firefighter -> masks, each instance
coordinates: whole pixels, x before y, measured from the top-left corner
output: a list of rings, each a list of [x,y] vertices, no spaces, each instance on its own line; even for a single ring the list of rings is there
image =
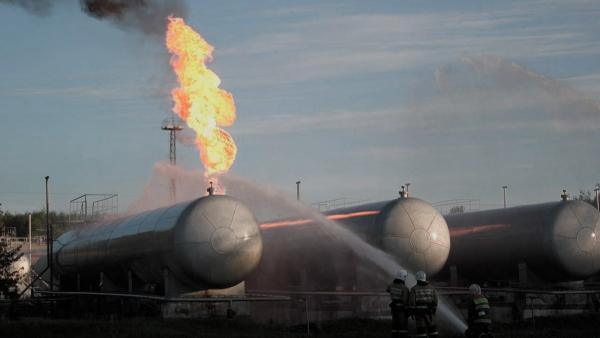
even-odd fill
[[[416,323],[417,334],[416,337],[439,337],[435,323],[434,325],[434,316],[436,312],[438,301],[437,291],[431,286],[429,284],[426,279],[426,273],[423,271],[419,271],[414,275],[418,283],[410,290],[409,303],[411,311]]]
[[[490,306],[487,298],[482,295],[481,287],[477,284],[473,284],[468,288],[472,298],[469,304],[468,315],[468,328],[465,333],[466,337],[491,337],[490,327],[491,325]]]
[[[390,293],[391,301],[390,305],[392,316],[392,338],[403,338],[408,337],[408,306],[409,290],[405,283],[408,274],[406,270],[400,270],[392,283],[387,287],[387,292]]]

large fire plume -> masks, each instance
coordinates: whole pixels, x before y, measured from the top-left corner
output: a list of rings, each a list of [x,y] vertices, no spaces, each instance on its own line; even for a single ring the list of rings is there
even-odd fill
[[[170,17],[166,35],[166,47],[172,55],[171,62],[172,67],[178,78],[179,87],[173,89],[171,93],[174,104],[173,110],[196,134],[196,144],[207,175],[227,172],[234,162],[237,151],[235,143],[230,134],[220,127],[231,126],[236,120],[236,108],[232,94],[220,88],[221,81],[215,73],[206,67],[206,62],[212,61],[212,53],[214,49],[202,36],[185,23],[182,18]]]

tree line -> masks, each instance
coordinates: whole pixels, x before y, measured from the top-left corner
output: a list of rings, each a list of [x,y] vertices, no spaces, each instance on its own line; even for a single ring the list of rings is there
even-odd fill
[[[596,193],[595,191],[585,190],[580,190],[579,194],[573,199],[578,200],[580,200],[588,203],[594,206],[595,207],[597,206],[597,202],[596,197],[597,199]]]
[[[16,237],[27,237],[28,235],[29,214],[31,214],[32,224],[32,236],[46,236],[46,215],[45,211],[26,212],[20,213],[4,212],[0,211],[0,231],[5,234],[9,229],[14,228]],[[55,238],[66,231],[68,227],[68,214],[63,212],[57,212],[51,211],[49,214],[49,224],[52,225],[54,237]]]

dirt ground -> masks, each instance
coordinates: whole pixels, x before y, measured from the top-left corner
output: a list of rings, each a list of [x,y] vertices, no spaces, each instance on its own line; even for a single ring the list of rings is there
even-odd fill
[[[129,337],[139,338],[144,337],[307,337],[307,326],[288,327],[272,324],[256,324],[244,318],[227,319],[221,318],[197,320],[164,320],[147,318],[116,320],[60,320],[27,318],[0,322],[0,337],[82,337],[86,338]],[[600,314],[545,319],[536,319],[535,323],[529,320],[508,325],[494,325],[494,337],[515,337],[600,338]],[[322,323],[310,327],[312,337],[389,337],[390,322],[382,320],[349,319]],[[441,337],[461,337],[447,333]]]

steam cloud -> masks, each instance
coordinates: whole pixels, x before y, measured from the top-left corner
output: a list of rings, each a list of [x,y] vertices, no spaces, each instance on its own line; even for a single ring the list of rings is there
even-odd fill
[[[92,17],[101,20],[108,20],[123,29],[131,29],[140,31],[148,35],[163,35],[166,27],[166,20],[168,16],[173,15],[186,18],[187,7],[184,0],[80,0],[80,6],[82,11]],[[17,6],[37,15],[44,15],[49,13],[52,8],[59,0],[0,0],[0,4],[4,4]]]

